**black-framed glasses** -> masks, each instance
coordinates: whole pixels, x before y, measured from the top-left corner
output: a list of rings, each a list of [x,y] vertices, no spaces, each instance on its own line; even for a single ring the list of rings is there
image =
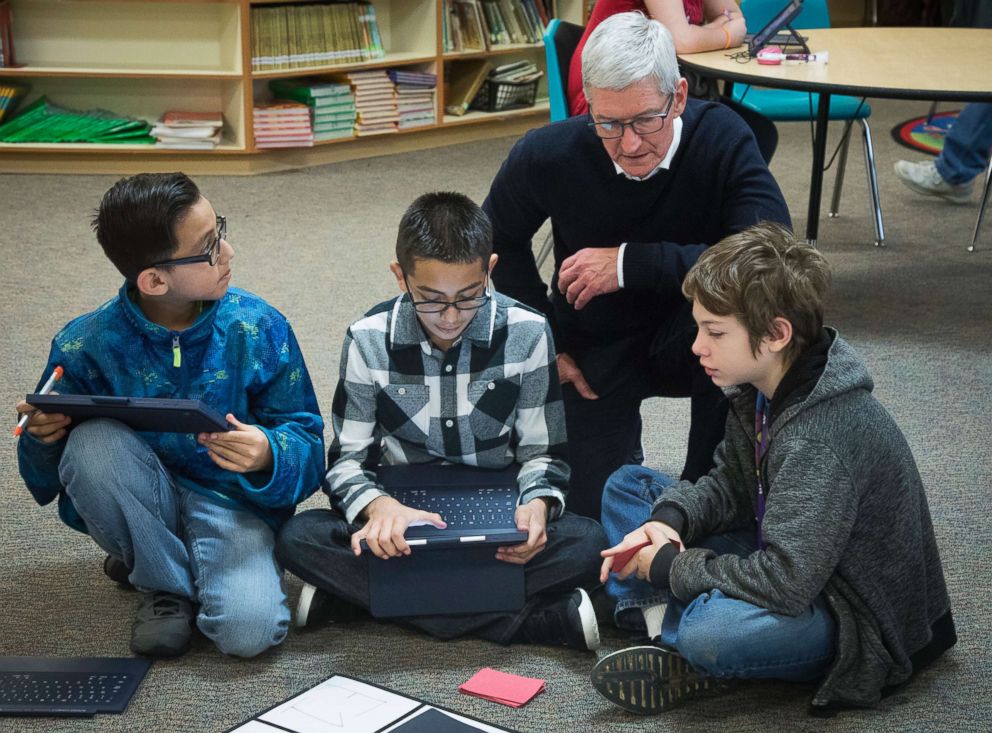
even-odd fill
[[[416,311],[422,313],[439,314],[445,312],[449,306],[459,311],[474,311],[479,309],[491,300],[491,292],[489,288],[489,278],[487,274],[483,293],[477,296],[451,301],[434,301],[430,300],[418,301],[413,300],[413,293],[404,273],[404,281],[411,299],[411,303]]]
[[[171,266],[188,264],[207,263],[211,266],[216,266],[219,257],[221,240],[226,240],[227,234],[227,225],[226,216],[216,216],[216,235],[206,252],[202,254],[162,261],[154,263],[147,267]]]
[[[638,136],[645,136],[658,132],[663,129],[665,121],[669,114],[674,101],[674,93],[670,95],[669,100],[663,112],[638,116],[628,121],[612,120],[588,123],[589,127],[593,128],[597,136],[602,139],[618,139],[623,137],[625,128],[630,127]]]

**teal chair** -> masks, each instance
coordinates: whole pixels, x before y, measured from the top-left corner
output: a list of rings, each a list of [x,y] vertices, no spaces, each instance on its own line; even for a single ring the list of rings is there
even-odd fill
[[[550,118],[552,122],[568,119],[567,79],[572,56],[584,32],[584,27],[554,18],[549,22],[543,37],[546,58],[548,90],[550,106]]]
[[[584,32],[584,27],[554,18],[549,22],[543,37],[546,59],[548,92],[550,108],[550,120],[554,122],[564,120],[570,116],[567,95],[567,81],[571,59]],[[553,236],[549,232],[535,259],[538,268],[541,268],[553,249]]]
[[[871,132],[867,119],[871,113],[871,107],[863,100],[853,96],[832,95],[830,99],[829,120],[846,122],[836,164],[837,169],[829,216],[836,217],[838,213],[852,128],[856,120],[863,130],[864,153],[874,219],[876,247],[884,245],[884,232]],[[774,89],[738,84],[734,86],[732,96],[735,101],[778,122],[815,120],[820,95],[797,91]],[[746,18],[749,32],[757,32],[782,8],[783,0],[742,0],[741,8]],[[805,0],[802,11],[793,23],[796,29],[813,29],[831,27],[826,0]]]

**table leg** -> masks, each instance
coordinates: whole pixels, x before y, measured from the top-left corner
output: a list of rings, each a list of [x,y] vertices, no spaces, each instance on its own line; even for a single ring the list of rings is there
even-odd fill
[[[814,137],[813,158],[812,164],[806,235],[808,244],[816,247],[821,198],[829,117],[830,94],[820,92]]]

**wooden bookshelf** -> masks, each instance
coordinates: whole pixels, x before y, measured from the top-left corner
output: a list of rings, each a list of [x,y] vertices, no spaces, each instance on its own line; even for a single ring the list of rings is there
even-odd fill
[[[166,110],[223,111],[225,122],[223,141],[214,151],[164,150],[148,145],[0,143],[0,172],[116,173],[183,168],[189,172],[244,174],[292,168],[515,134],[545,123],[548,117],[546,82],[542,78],[535,107],[494,113],[472,112],[460,117],[443,114],[445,66],[463,59],[494,57],[494,65],[528,58],[544,68],[543,43],[494,46],[490,51],[445,52],[442,36],[443,0],[372,0],[386,57],[363,63],[313,65],[304,68],[252,70],[251,8],[288,4],[290,0],[12,0],[18,68],[0,68],[0,80],[22,80],[32,86],[24,105],[44,95],[55,104],[74,109],[101,108],[154,121]],[[252,108],[268,97],[267,81],[279,78],[318,78],[347,71],[404,67],[438,74],[436,123],[392,134],[325,141],[312,148],[256,149],[252,136]],[[556,15],[572,22],[583,22],[587,0],[557,0]]]

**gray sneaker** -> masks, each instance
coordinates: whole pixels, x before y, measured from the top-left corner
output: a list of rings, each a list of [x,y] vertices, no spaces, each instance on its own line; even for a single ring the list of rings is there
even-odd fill
[[[957,204],[967,204],[972,200],[973,180],[963,184],[953,184],[946,181],[937,170],[933,160],[915,162],[900,160],[895,163],[894,167],[896,175],[907,187],[916,192],[925,195],[936,196]]]
[[[175,657],[184,654],[189,648],[193,631],[193,609],[188,599],[174,594],[160,591],[144,593],[132,627],[131,650],[140,655],[155,657]]]
[[[628,711],[645,715],[660,714],[699,696],[731,689],[733,681],[704,676],[691,667],[687,661],[676,652],[656,646],[636,646],[617,651],[600,659],[592,669],[591,680],[595,689],[610,702]]]

